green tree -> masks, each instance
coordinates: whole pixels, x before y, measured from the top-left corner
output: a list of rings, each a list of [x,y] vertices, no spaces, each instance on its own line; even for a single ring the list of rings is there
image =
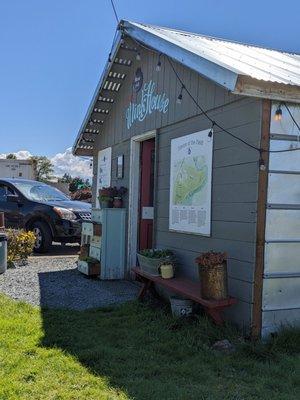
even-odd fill
[[[62,178],[58,179],[62,182],[71,184],[69,183],[71,183],[73,179],[71,175],[67,173],[65,173],[62,177]]]
[[[15,159],[13,160],[17,159],[16,155],[12,153],[11,153],[7,155],[6,158],[7,159]]]
[[[74,177],[76,178],[73,178],[69,185],[69,191],[72,193],[76,192],[75,191],[84,187],[84,183],[83,179],[79,177]]]
[[[84,183],[86,188],[91,188],[91,184],[89,179],[86,179]]]
[[[35,170],[36,176],[36,180],[41,181],[46,181],[50,179],[51,179],[53,171],[53,166],[50,160],[45,156],[32,156],[30,158],[33,163]]]

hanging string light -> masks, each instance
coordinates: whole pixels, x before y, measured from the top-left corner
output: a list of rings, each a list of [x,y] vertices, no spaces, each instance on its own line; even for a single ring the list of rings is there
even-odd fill
[[[216,121],[212,121],[212,125],[210,130],[208,134],[208,136],[210,139],[213,135],[213,130],[216,123],[214,122]]]
[[[182,102],[183,94],[183,90],[186,88],[184,87],[186,86],[182,85],[181,89],[176,101],[177,104],[181,104]]]
[[[139,61],[141,61],[141,56],[140,52],[137,52],[136,56],[136,60]]]
[[[164,54],[172,69],[177,79],[182,85],[181,90],[176,101],[177,104],[181,104],[183,96],[183,89],[187,90],[187,93],[193,102],[207,118],[208,120],[212,121],[211,117],[209,117],[208,112],[204,110],[191,93],[188,89],[186,89],[170,58],[165,54]],[[269,150],[261,149],[257,147],[237,136],[233,134],[227,129],[220,125],[219,123],[215,122],[215,124],[222,132],[226,133],[230,136],[254,150],[261,152],[276,153],[282,153],[291,151],[296,150],[300,150],[300,147],[288,149],[273,150]],[[275,115],[275,120],[280,121],[282,118],[282,111],[281,106],[284,105],[298,129],[300,133],[300,125],[297,121],[296,121],[288,107],[285,102],[281,102],[277,108]],[[139,42],[137,40],[133,39],[138,45],[144,48],[149,51],[154,51],[151,48],[143,45]],[[260,167],[263,171],[265,167],[264,160],[261,158],[259,162]],[[158,70],[161,66],[159,56],[158,65]],[[298,139],[300,141],[300,134]],[[161,52],[160,55],[164,55]]]
[[[265,160],[264,162],[263,155],[263,151],[264,150],[260,149],[259,167],[259,168],[261,171],[265,171],[266,169]]]
[[[161,69],[161,59],[162,53],[160,53],[158,59],[158,61],[156,66],[156,70],[158,73]]]
[[[275,112],[275,121],[281,121],[282,117],[282,114],[281,103],[280,103],[277,108]]]

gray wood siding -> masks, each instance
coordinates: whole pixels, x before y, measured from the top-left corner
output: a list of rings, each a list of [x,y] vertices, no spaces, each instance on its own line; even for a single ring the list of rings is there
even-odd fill
[[[158,59],[156,54],[142,50],[141,54],[142,60],[128,69],[127,76],[105,125],[103,134],[97,137],[95,155],[101,149],[112,146],[112,184],[129,187],[129,161],[131,137],[154,129],[158,129],[157,180],[156,208],[157,218],[154,235],[156,247],[165,247],[175,250],[179,264],[177,272],[197,280],[198,274],[194,259],[200,252],[209,250],[226,251],[229,257],[228,268],[230,294],[237,297],[239,302],[226,313],[231,320],[248,329],[251,321],[253,277],[256,241],[256,207],[258,187],[258,153],[225,133],[215,129],[214,136],[212,204],[212,234],[210,238],[195,235],[172,232],[168,231],[169,215],[170,144],[173,138],[210,128],[210,124],[184,91],[182,104],[177,104],[176,100],[181,86],[175,78],[168,61],[163,58],[161,72],[156,72],[155,67]],[[203,108],[210,111],[210,116],[237,136],[257,146],[260,144],[261,126],[261,101],[253,98],[247,98],[234,95],[181,65],[174,63],[187,88],[191,91]],[[131,93],[131,83],[138,65],[142,68],[145,83],[151,79],[157,83],[156,92],[165,92],[170,99],[169,108],[166,114],[155,112],[142,122],[135,122],[129,131],[126,126],[125,113]],[[124,153],[124,179],[116,180],[116,157]],[[94,172],[97,168],[97,160],[94,156]]]

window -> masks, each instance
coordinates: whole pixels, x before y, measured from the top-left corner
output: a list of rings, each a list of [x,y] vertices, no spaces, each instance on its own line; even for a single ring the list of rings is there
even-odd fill
[[[0,185],[0,201],[6,201],[6,187],[2,185]]]
[[[4,202],[5,201],[6,203],[7,199],[7,194],[13,195],[16,193],[11,188],[4,185],[0,185],[0,201]]]

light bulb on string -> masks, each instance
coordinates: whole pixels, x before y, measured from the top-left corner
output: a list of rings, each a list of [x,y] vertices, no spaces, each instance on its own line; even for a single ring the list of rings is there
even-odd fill
[[[137,52],[136,56],[136,60],[139,61],[141,61],[141,56],[140,52]]]
[[[282,119],[282,114],[281,103],[280,103],[275,112],[275,121],[281,121]]]
[[[156,66],[156,70],[158,73],[161,69],[161,54],[160,52],[158,59],[158,61]]]
[[[265,171],[266,169],[265,160],[264,162],[263,156],[263,152],[261,149],[260,152],[259,167],[260,171]]]
[[[182,85],[181,90],[178,96],[176,102],[178,103],[176,104],[180,104],[182,103],[183,93],[184,85]]]
[[[212,121],[212,125],[210,130],[208,134],[208,136],[210,139],[213,135],[213,130],[216,123],[214,122],[216,121]]]

